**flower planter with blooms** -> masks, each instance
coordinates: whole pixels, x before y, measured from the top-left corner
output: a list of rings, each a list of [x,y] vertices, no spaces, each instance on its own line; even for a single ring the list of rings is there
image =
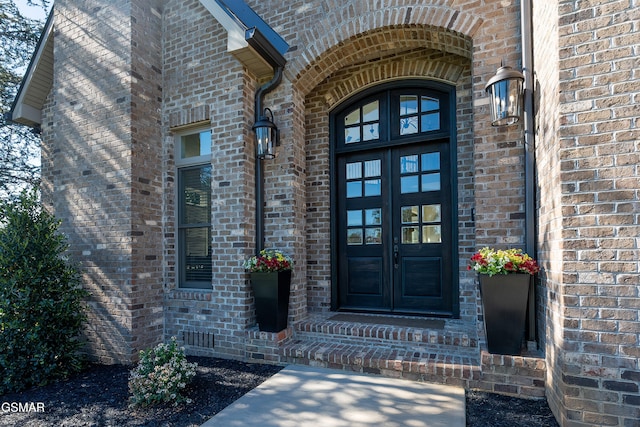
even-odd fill
[[[484,324],[488,350],[494,354],[502,354],[517,355],[521,353],[525,329],[527,303],[531,278],[540,270],[536,260],[518,249],[497,250],[485,247],[472,256],[468,269],[478,272],[484,316]]]
[[[259,254],[250,258],[244,262],[244,268],[252,273],[257,272],[274,272],[292,270],[293,262],[292,258],[281,251],[276,249],[262,249]]]
[[[481,274],[485,274],[492,276],[499,274],[506,274],[525,273],[533,275],[539,271],[539,267],[535,259],[524,253],[519,249],[496,250],[491,248],[485,247],[472,256],[468,269],[473,270]]]
[[[256,318],[260,331],[279,332],[287,327],[288,308],[293,259],[279,250],[265,249],[257,255],[250,258],[244,262],[244,267],[251,273],[251,283],[255,299]]]

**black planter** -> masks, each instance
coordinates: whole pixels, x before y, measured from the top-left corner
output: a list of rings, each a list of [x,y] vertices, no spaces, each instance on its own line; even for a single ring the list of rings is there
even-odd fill
[[[288,309],[290,291],[291,275],[291,270],[278,272],[257,272],[251,273],[251,282],[255,300],[256,319],[260,330],[270,332],[279,332],[287,327]]]
[[[517,355],[521,353],[525,329],[526,312],[530,281],[532,276],[528,274],[513,274],[488,276],[484,274],[479,275],[481,297],[483,306],[485,330],[489,352],[494,354]]]

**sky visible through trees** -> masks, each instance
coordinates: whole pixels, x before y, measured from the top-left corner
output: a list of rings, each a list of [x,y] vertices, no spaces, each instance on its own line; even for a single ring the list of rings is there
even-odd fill
[[[6,120],[5,114],[9,112],[42,30],[43,24],[50,7],[49,0],[0,0],[0,108],[1,112],[0,119],[0,197],[4,198],[14,195],[26,187],[37,183],[39,179],[39,135],[33,132],[31,128],[11,123]]]

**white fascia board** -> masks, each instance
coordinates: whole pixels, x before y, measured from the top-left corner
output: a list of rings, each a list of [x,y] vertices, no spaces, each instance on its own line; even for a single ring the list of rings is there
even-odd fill
[[[201,3],[225,29],[228,33],[227,46],[228,51],[233,52],[248,47],[248,43],[245,39],[245,33],[246,29],[241,25],[221,7],[216,0],[200,0]]]
[[[42,73],[46,73],[40,65],[46,48],[52,49],[53,25],[53,20],[50,16],[44,29],[37,49],[34,53],[21,85],[16,96],[11,113],[11,120],[15,122],[32,126],[41,124],[42,118],[42,105],[34,106],[26,103],[25,98],[27,94],[32,88],[31,83],[42,77]]]

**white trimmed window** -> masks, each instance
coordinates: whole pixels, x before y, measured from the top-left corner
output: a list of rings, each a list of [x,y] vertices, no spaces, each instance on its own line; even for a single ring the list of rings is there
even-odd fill
[[[212,281],[211,224],[211,131],[207,129],[178,135],[176,142],[176,159],[178,188],[177,197],[177,271],[178,287],[185,288],[210,289]]]

